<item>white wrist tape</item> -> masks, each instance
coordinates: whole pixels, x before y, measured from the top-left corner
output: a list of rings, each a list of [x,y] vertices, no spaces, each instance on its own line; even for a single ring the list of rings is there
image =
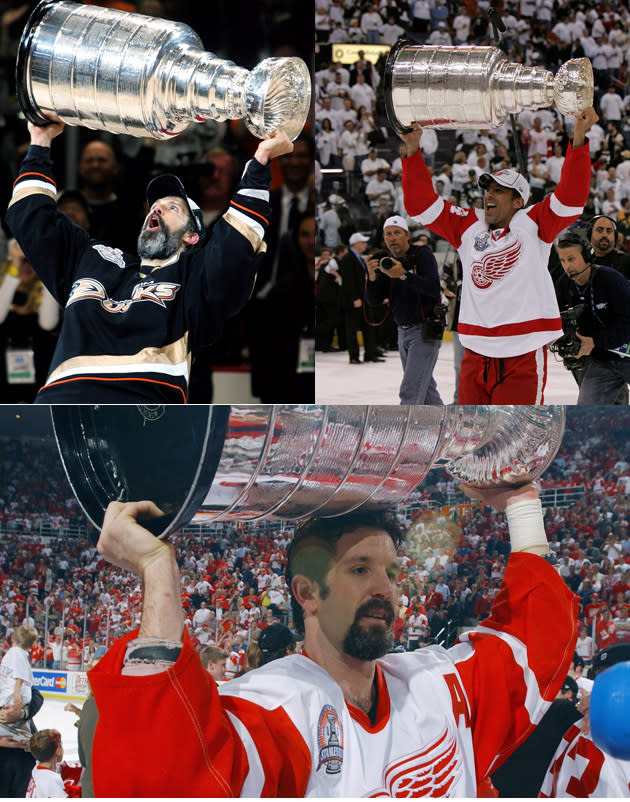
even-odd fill
[[[539,546],[548,546],[548,541],[545,533],[541,503],[540,499],[531,499],[516,502],[507,506],[505,510],[512,549],[516,552]]]

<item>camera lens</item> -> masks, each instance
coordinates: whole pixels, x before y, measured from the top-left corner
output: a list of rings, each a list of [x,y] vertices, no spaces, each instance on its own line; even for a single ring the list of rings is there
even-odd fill
[[[389,270],[394,266],[394,262],[392,258],[388,257],[384,257],[380,259],[379,264],[380,267],[386,270]]]

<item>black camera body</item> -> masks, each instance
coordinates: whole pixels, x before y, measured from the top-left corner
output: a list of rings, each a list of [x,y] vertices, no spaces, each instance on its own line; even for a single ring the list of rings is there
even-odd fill
[[[560,312],[563,330],[563,336],[554,343],[549,346],[549,350],[553,353],[557,353],[563,361],[566,368],[570,370],[576,367],[580,361],[575,358],[581,347],[581,342],[577,336],[579,318],[583,315],[585,304],[577,304]]]
[[[446,315],[448,307],[438,302],[433,308],[431,315],[425,317],[422,326],[423,339],[438,340],[442,340],[443,335],[446,325]]]

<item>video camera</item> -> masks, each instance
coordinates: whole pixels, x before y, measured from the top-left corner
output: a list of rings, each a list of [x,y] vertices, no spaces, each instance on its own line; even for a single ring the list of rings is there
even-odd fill
[[[444,304],[438,303],[434,305],[431,315],[425,317],[422,328],[423,339],[441,340],[446,326],[446,314],[449,307]]]
[[[563,336],[554,343],[549,346],[549,351],[558,354],[562,360],[564,365],[567,369],[572,370],[580,364],[580,360],[576,359],[575,356],[579,351],[581,346],[581,342],[577,336],[578,326],[578,322],[585,309],[584,304],[577,304],[560,312],[563,330]]]

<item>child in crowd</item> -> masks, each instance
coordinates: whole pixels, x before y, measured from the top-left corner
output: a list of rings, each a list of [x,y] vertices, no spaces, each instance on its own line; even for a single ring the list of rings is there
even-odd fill
[[[63,758],[63,748],[61,735],[57,730],[45,729],[37,732],[30,738],[30,750],[37,763],[33,769],[26,794],[26,798],[63,798],[68,796],[65,790],[61,775],[56,768]]]
[[[12,637],[12,647],[6,652],[0,664],[0,708],[17,705],[23,707],[29,704],[32,696],[33,676],[29,655],[29,651],[38,638],[37,632],[32,626],[22,625],[15,630]],[[0,735],[7,735],[23,739],[30,738],[31,732],[26,721],[21,721],[14,724],[0,724]]]

